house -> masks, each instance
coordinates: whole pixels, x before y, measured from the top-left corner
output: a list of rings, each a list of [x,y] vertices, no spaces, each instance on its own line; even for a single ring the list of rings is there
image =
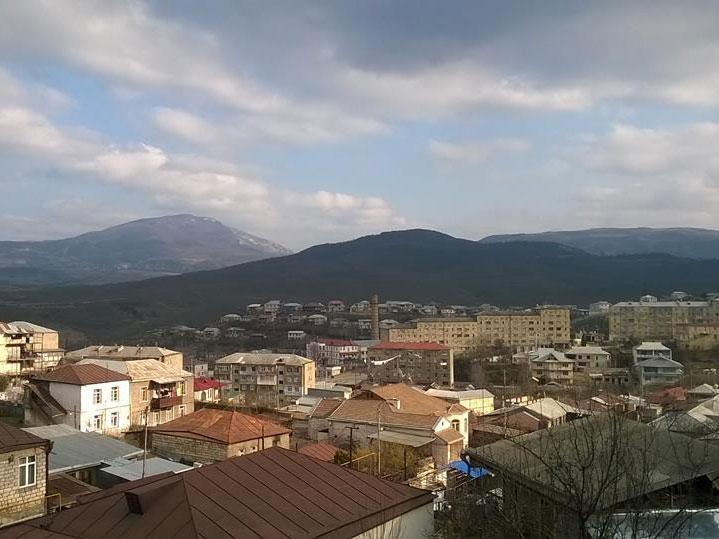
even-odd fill
[[[315,387],[315,361],[293,354],[253,353],[238,352],[224,357],[216,361],[214,374],[216,379],[226,384],[222,391],[246,404],[269,407],[277,409],[287,405],[306,395],[310,387]]]
[[[220,394],[222,386],[221,382],[204,377],[196,377],[194,380],[194,401],[215,403],[221,400]]]
[[[683,434],[696,438],[709,437],[714,440],[719,430],[719,397],[715,396],[687,410],[670,410],[650,423],[653,427]]]
[[[225,325],[229,325],[238,323],[242,321],[242,316],[238,314],[234,313],[223,315],[220,319],[220,324]]]
[[[238,339],[244,337],[246,333],[246,329],[240,327],[236,327],[228,327],[225,331],[225,337],[232,339]]]
[[[315,361],[317,365],[324,366],[348,366],[357,362],[359,358],[360,347],[352,341],[343,339],[317,339],[306,344],[306,349],[307,357]]]
[[[258,303],[251,303],[253,304],[248,304],[246,307],[246,313],[249,315],[256,315],[262,312],[263,310],[263,305]]]
[[[214,327],[207,327],[202,330],[202,336],[204,340],[215,340],[219,339],[222,334],[221,328]]]
[[[228,410],[208,408],[204,408],[198,411],[150,429],[150,445],[154,454],[162,457],[189,462],[210,463],[276,446],[289,448],[290,429],[259,417]]]
[[[476,389],[456,390],[429,388],[424,392],[433,397],[439,398],[450,403],[460,404],[472,412],[477,415],[484,415],[494,411],[494,395],[486,389]]]
[[[302,430],[306,430],[307,436],[310,440],[326,441],[329,437],[329,417],[345,399],[337,398],[323,398],[313,405],[313,407],[308,413],[306,420],[308,425]]]
[[[299,330],[289,330],[287,333],[287,340],[290,341],[301,341],[305,339],[307,335],[305,331]]]
[[[600,347],[594,346],[575,346],[564,352],[566,358],[575,361],[575,372],[582,373],[590,372],[592,370],[600,370],[610,367],[611,355]]]
[[[549,397],[545,397],[523,404],[498,409],[477,419],[482,423],[489,423],[519,430],[525,432],[530,432],[555,427],[568,421],[587,414],[587,412]]]
[[[328,302],[327,308],[327,312],[331,313],[344,312],[346,309],[344,301],[335,299]]]
[[[18,524],[0,532],[0,537],[91,538],[113,535],[136,538],[178,539],[185,537],[242,538],[250,537],[323,538],[333,537],[358,538],[388,537],[406,539],[431,536],[434,528],[433,506],[434,498],[431,492],[384,480],[279,447],[273,447],[260,452],[193,469],[179,474],[170,473],[127,483],[85,497],[79,505],[65,511]]]
[[[607,301],[597,301],[589,305],[589,314],[593,316],[604,315],[608,315],[611,305],[611,303]]]
[[[692,399],[696,400],[709,399],[719,394],[719,387],[716,385],[712,385],[705,383],[686,391],[687,396]]]
[[[387,342],[383,341],[369,347],[367,354],[369,377],[376,383],[392,383],[403,382],[421,384],[429,384],[436,383],[443,385],[450,386],[454,384],[454,361],[453,350],[448,346],[438,343]]]
[[[370,312],[371,305],[369,301],[363,300],[358,302],[351,305],[350,308],[350,312],[355,313],[366,313]]]
[[[612,414],[598,414],[547,430],[466,450],[463,456],[470,466],[484,468],[492,474],[486,487],[502,494],[501,505],[485,499],[496,513],[483,520],[487,526],[484,531],[490,535],[519,534],[525,537],[586,537],[590,536],[619,537],[618,528],[632,522],[633,514],[655,514],[663,510],[673,510],[685,518],[692,518],[692,509],[702,510],[716,506],[717,491],[712,481],[719,469],[719,448],[685,436],[656,428]],[[491,528],[495,523],[512,523],[513,534],[507,528]]]
[[[571,385],[574,381],[575,360],[568,358],[564,353],[557,351],[552,348],[541,348],[529,354],[529,358],[532,376],[538,379],[540,383],[556,382],[560,384]]]
[[[683,375],[683,364],[661,355],[657,355],[654,357],[638,361],[634,366],[640,381],[641,385],[674,385],[679,383]]]
[[[327,316],[320,314],[314,314],[307,316],[306,320],[310,325],[319,326],[326,325],[328,320]]]
[[[635,364],[648,359],[653,359],[659,357],[670,359],[672,359],[672,353],[671,349],[667,347],[660,342],[653,342],[644,342],[632,348],[633,359]]]
[[[44,514],[47,483],[47,459],[52,447],[52,442],[4,423],[0,421],[0,526],[22,519],[30,518]]]
[[[0,375],[17,375],[28,373],[41,372],[55,367],[64,355],[64,350],[59,348],[59,337],[57,331],[24,321],[16,321],[10,323],[0,322]]]
[[[270,300],[263,305],[263,312],[266,314],[276,314],[280,312],[282,304],[281,300]]]
[[[192,373],[196,378],[201,377],[208,377],[210,374],[209,363],[202,361],[204,362],[194,362],[188,363],[184,365],[183,369]]]
[[[323,303],[319,302],[311,302],[303,305],[303,311],[310,314],[314,313],[321,314],[327,312],[327,308]]]
[[[183,353],[156,346],[118,346],[96,345],[67,353],[66,358],[68,362],[76,362],[85,359],[92,359],[122,361],[129,361],[153,359],[165,364],[172,368],[179,370],[183,368]]]
[[[170,421],[194,410],[193,374],[189,372],[154,359],[119,360],[83,359],[78,364],[94,364],[128,376],[130,380],[130,430],[140,429],[146,425],[152,426]]]
[[[469,411],[461,405],[449,403],[426,394],[420,390],[404,384],[392,384],[381,386],[372,386],[350,399],[342,401],[327,419],[329,440],[333,443],[349,444],[349,427],[357,427],[352,439],[362,447],[368,447],[378,438],[384,442],[412,448],[420,454],[433,457],[436,466],[441,467],[458,458],[462,449],[467,446],[469,438]]]
[[[60,367],[48,373],[36,376],[26,385],[25,416],[26,423],[32,425],[43,425],[61,422],[84,432],[97,432],[116,435],[128,430],[130,426],[130,376],[96,364],[73,364]],[[61,416],[53,418],[45,403],[47,395],[65,412]]]

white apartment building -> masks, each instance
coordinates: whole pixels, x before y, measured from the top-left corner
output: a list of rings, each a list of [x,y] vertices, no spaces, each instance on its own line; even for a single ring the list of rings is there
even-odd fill
[[[49,395],[65,413],[55,418],[83,432],[97,432],[105,434],[119,434],[126,431],[130,426],[130,376],[93,364],[76,364],[61,367],[49,373],[38,376],[32,379],[31,383],[40,389],[41,394]]]

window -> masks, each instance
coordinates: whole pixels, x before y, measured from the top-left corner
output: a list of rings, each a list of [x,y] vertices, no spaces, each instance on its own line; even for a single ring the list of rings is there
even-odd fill
[[[19,472],[19,488],[28,487],[36,484],[36,457],[34,455],[19,458],[19,464],[18,468]]]
[[[185,393],[185,382],[183,381],[181,382],[179,382],[177,386],[177,396],[183,396]]]
[[[153,424],[157,425],[160,421],[160,413],[158,412],[153,412]]]
[[[147,401],[148,399],[148,388],[146,387],[142,387],[141,390],[141,401]]]
[[[93,389],[93,404],[100,404],[102,401],[102,389],[100,388],[95,388],[97,389]]]
[[[179,414],[180,416],[184,416],[185,414],[185,407],[184,405],[180,405],[179,408]]]
[[[119,386],[112,386],[111,389],[111,401],[119,401]]]
[[[102,428],[102,415],[95,415],[93,418],[93,428],[96,430],[101,430]]]
[[[111,427],[116,428],[120,427],[119,426],[119,413],[117,412],[112,412],[110,415],[110,423]]]
[[[455,419],[456,420],[452,420],[451,424],[453,429],[457,431],[460,431],[460,421]]]

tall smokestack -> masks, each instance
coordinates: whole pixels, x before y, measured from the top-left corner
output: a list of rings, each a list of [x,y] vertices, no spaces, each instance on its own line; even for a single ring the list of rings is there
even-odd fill
[[[371,324],[372,336],[371,334],[373,340],[380,340],[379,319],[379,302],[378,295],[374,294],[371,299]]]

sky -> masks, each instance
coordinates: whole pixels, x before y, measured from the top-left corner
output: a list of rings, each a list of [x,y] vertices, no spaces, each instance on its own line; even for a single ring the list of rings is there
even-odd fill
[[[714,1],[575,2],[374,0],[302,1],[102,1],[24,0],[0,5],[0,240],[38,240],[65,237],[138,218],[183,213],[214,217],[229,225],[297,249],[388,230],[424,227],[475,240],[490,234],[614,226],[719,227],[719,4]]]

